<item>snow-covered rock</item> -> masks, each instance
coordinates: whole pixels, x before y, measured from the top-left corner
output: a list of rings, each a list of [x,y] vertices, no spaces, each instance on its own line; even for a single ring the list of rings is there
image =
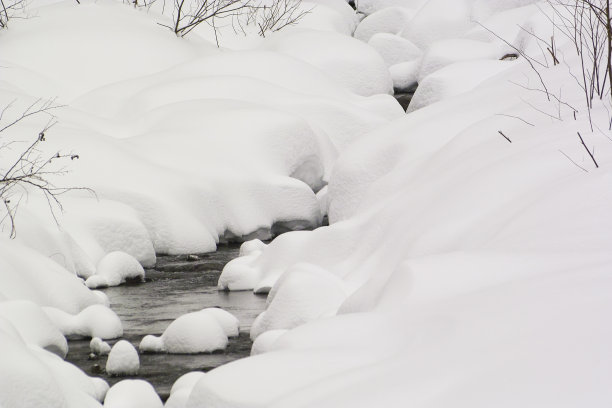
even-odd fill
[[[387,7],[369,15],[363,19],[357,27],[354,33],[354,37],[368,43],[374,35],[381,33],[398,34],[408,25],[414,14],[411,10],[401,7]]]
[[[276,341],[283,335],[289,331],[286,329],[278,329],[274,330],[269,330],[259,335],[254,341],[252,346],[250,355],[253,356],[264,353],[270,351],[273,347]]]
[[[43,310],[65,336],[88,337],[98,337],[102,339],[111,339],[119,337],[123,334],[123,329],[122,324],[118,316],[109,307],[101,305],[93,305],[86,308],[76,315],[72,315],[61,310],[51,307],[45,307]]]
[[[200,380],[204,377],[205,373],[196,371],[185,374],[178,378],[173,385],[170,392],[170,396],[163,407],[168,408],[183,408],[187,402],[189,395],[196,384]]]
[[[147,335],[142,340],[139,346],[141,352],[162,352],[186,354],[211,352],[224,349],[228,343],[228,337],[239,335],[239,320],[228,312],[218,308],[208,308],[200,311],[185,314],[176,319],[169,325],[161,336]]]
[[[97,337],[93,337],[90,342],[90,351],[93,353],[97,355],[107,355],[110,353],[111,349],[110,345],[102,340],[101,338]]]
[[[379,33],[372,36],[368,43],[370,45],[382,56],[388,66],[391,66],[399,63],[411,61],[419,59],[422,55],[422,51],[409,41],[395,34]]]
[[[100,287],[117,286],[129,280],[133,280],[137,279],[144,280],[145,276],[145,271],[141,264],[132,256],[122,251],[115,251],[107,254],[101,259],[97,266],[97,270],[95,274],[89,277],[86,281],[86,285],[92,289]]]
[[[258,239],[254,239],[254,240],[247,241],[243,243],[240,247],[239,256],[245,256],[250,255],[258,251],[262,251],[267,245],[265,243]]]
[[[140,368],[140,363],[138,353],[137,351],[131,343],[125,340],[120,340],[114,344],[108,356],[106,364],[106,372],[110,375],[117,376],[136,375]]]
[[[421,62],[420,60],[411,61],[395,64],[389,68],[392,78],[395,90],[406,90],[418,83],[418,75],[420,70]]]
[[[64,359],[68,351],[68,345],[66,340],[62,333],[39,306],[29,301],[6,301],[0,303],[0,317],[11,323],[16,330],[23,341],[31,345],[36,345],[56,354]]]
[[[150,383],[143,380],[123,380],[113,385],[108,391],[104,403],[104,408],[163,408],[163,404],[161,400]]]

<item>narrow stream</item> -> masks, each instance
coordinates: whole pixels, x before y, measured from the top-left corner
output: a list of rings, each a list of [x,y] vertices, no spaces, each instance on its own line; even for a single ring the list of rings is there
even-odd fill
[[[238,255],[239,245],[219,246],[217,252],[199,255],[197,260],[189,261],[186,256],[159,256],[155,268],[146,270],[146,283],[130,284],[104,289],[110,300],[112,308],[121,319],[124,329],[124,337],[137,348],[140,341],[147,334],[160,335],[171,322],[182,314],[215,306],[223,308],[236,316],[239,320],[241,325],[239,338],[231,338],[226,351],[209,354],[182,355],[170,354],[140,354],[140,374],[133,377],[110,377],[103,372],[106,364],[106,356],[91,360],[89,356],[89,340],[69,340],[69,352],[66,359],[79,367],[89,375],[103,377],[111,386],[124,378],[139,378],[150,382],[163,400],[167,399],[172,385],[176,379],[186,372],[197,370],[206,371],[229,362],[249,355],[251,346],[249,331],[253,320],[265,308],[266,296],[255,296],[251,291],[241,292],[219,292],[216,287],[219,276],[224,265]],[[112,346],[118,340],[107,341]]]

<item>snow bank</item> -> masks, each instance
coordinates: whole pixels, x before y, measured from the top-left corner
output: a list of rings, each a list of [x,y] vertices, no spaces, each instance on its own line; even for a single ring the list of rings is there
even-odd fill
[[[109,375],[118,376],[135,375],[139,372],[140,364],[138,353],[132,344],[125,340],[120,340],[113,346],[108,356],[106,364],[106,371]]]
[[[379,94],[391,93],[391,81],[383,60],[376,52],[365,44],[352,38],[333,33],[301,31],[293,31],[289,33],[270,38],[265,44],[266,49],[276,51],[302,60],[316,67],[327,74],[336,81],[351,91],[359,95],[368,96]],[[342,50],[341,54],[333,50]],[[326,47],[321,47],[320,44],[326,44]]]
[[[143,281],[145,277],[145,271],[139,262],[133,256],[121,251],[115,251],[107,254],[102,258],[98,264],[96,273],[88,278],[85,283],[90,288],[95,288],[113,286],[117,286],[129,280],[133,280],[138,279]]]
[[[109,387],[103,380],[87,377],[82,371],[71,365],[66,363],[59,357],[35,346],[28,346],[24,341],[15,327],[7,320],[0,316],[0,343],[2,347],[0,358],[0,405],[4,407],[22,407],[26,408],[51,407],[100,407],[99,401],[103,400],[105,389]]]
[[[399,63],[416,60],[422,55],[422,51],[411,42],[397,35],[384,33],[380,33],[371,37],[371,38],[368,42],[383,58],[388,66],[391,66]]]
[[[163,404],[159,397],[150,383],[142,380],[122,380],[111,387],[106,396],[104,403],[104,408],[162,408]]]
[[[354,37],[365,42],[369,42],[374,35],[381,33],[398,34],[407,26],[414,15],[412,11],[402,7],[385,7],[369,15],[363,19],[357,27],[354,33]]]
[[[120,320],[116,314],[111,309],[106,306],[100,305],[92,305],[75,315],[72,315],[61,310],[51,307],[47,307],[43,308],[44,311],[65,336],[84,337],[99,337],[102,339],[112,339],[122,336],[123,332],[123,328]]]
[[[173,385],[170,392],[170,396],[164,405],[165,408],[179,408],[184,407],[194,386],[200,379],[204,377],[205,373],[196,371],[185,374],[178,378]]]
[[[330,226],[310,232],[289,233],[275,239],[259,254],[227,264],[219,283],[254,283],[253,288],[273,287],[267,309],[252,326],[257,339],[253,357],[211,371],[195,385],[186,406],[281,407],[395,406],[400,403],[421,407],[471,407],[545,405],[564,407],[610,405],[612,393],[607,385],[612,362],[608,350],[612,332],[606,323],[611,305],[612,219],[609,214],[612,151],[609,147],[608,132],[591,132],[586,112],[576,113],[548,101],[545,95],[513,85],[510,81],[537,83],[537,78],[524,61],[492,61],[485,55],[475,60],[452,63],[425,76],[420,86],[421,108],[357,141],[338,158],[328,185]],[[295,270],[306,262],[321,274],[308,276],[323,285],[331,275],[345,294],[333,317],[326,313],[284,333],[264,330],[290,328],[293,322],[275,308],[296,309],[298,315],[321,305],[319,298],[307,299],[309,283],[291,281]],[[581,93],[563,66],[544,71],[552,89],[561,89],[566,102],[581,106]],[[599,166],[597,170],[575,133],[588,134],[588,145],[596,146]],[[447,28],[462,33],[469,25],[460,12]],[[431,1],[417,14],[438,12],[444,15],[443,2]],[[605,122],[608,116],[605,108],[594,108],[594,117]],[[442,35],[426,45],[432,50]],[[469,2],[455,2],[467,10]],[[579,61],[567,60],[573,69]]]
[[[200,311],[185,314],[176,319],[169,325],[161,336],[148,335],[143,338],[139,346],[141,352],[164,352],[182,354],[203,353],[226,349],[228,338],[239,334],[239,320],[228,312],[218,308],[208,308]]]
[[[11,323],[18,333],[21,339],[28,344],[38,346],[58,355],[64,359],[68,351],[68,344],[62,333],[40,308],[40,307],[29,301],[6,301],[0,303],[0,317]]]

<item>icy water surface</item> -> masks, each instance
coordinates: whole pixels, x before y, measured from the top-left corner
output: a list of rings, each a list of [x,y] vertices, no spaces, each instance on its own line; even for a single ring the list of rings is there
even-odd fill
[[[250,326],[257,315],[264,309],[266,297],[254,295],[251,291],[241,292],[219,292],[216,287],[218,278],[224,265],[232,259],[238,256],[239,249],[238,245],[220,246],[217,252],[208,254],[198,255],[200,259],[196,261],[188,261],[186,256],[164,256],[158,258],[156,267],[146,271],[146,283],[129,284],[102,290],[109,296],[112,309],[117,313],[123,323],[124,331],[123,338],[128,340],[137,348],[140,341],[147,334],[160,335],[172,321],[183,314],[209,307],[218,306],[232,313],[239,319],[241,326],[239,338],[231,338],[226,351],[209,354],[184,355],[162,354],[140,354],[141,369],[138,376],[130,377],[110,377],[102,372],[106,363],[106,356],[89,361],[89,340],[70,340],[67,360],[77,365],[89,375],[103,377],[111,385],[125,378],[140,378],[149,381],[165,401],[174,381],[184,373],[195,370],[207,371],[218,366],[249,355],[251,346],[249,335]],[[112,346],[118,340],[107,341]]]

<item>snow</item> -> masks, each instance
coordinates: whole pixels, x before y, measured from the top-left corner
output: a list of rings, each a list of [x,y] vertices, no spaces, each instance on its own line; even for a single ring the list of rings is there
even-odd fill
[[[228,338],[239,335],[239,323],[237,318],[228,312],[218,308],[207,308],[202,310],[185,314],[173,321],[166,329],[161,336],[148,335],[143,338],[139,346],[141,352],[164,352],[178,354],[207,353],[225,349],[228,343]]]
[[[414,15],[412,11],[402,7],[385,7],[365,17],[359,24],[355,30],[354,37],[365,42],[369,42],[374,35],[382,33],[398,34],[407,26]]]
[[[125,340],[120,340],[114,344],[108,356],[106,364],[106,371],[109,375],[118,376],[135,375],[139,372],[140,364],[138,353],[132,344]]]
[[[257,252],[257,251],[261,251],[267,246],[265,243],[258,239],[254,239],[254,240],[247,241],[240,245],[239,257],[250,255]]]
[[[110,345],[102,340],[101,338],[97,337],[93,337],[90,342],[90,348],[91,352],[97,355],[107,355],[110,353],[111,349]]]
[[[196,371],[185,374],[178,378],[173,385],[170,392],[170,396],[163,407],[167,408],[177,408],[184,407],[194,386],[205,375],[203,372]]]
[[[137,279],[144,280],[145,276],[145,271],[139,262],[133,256],[121,251],[113,251],[105,255],[98,263],[96,273],[86,280],[86,285],[92,289],[100,287],[116,286],[121,284],[128,280],[133,280]]]
[[[265,49],[279,52],[304,61],[326,73],[338,83],[358,95],[367,96],[378,94],[391,93],[391,81],[382,59],[375,51],[365,44],[353,38],[334,33],[315,31],[293,31],[281,36],[271,37],[264,45]],[[341,54],[332,50],[341,49]],[[320,47],[319,44],[326,44],[325,48]]]
[[[370,45],[375,49],[376,49],[386,62],[387,66],[391,66],[399,63],[411,61],[418,59],[422,55],[422,51],[411,42],[399,36],[394,34],[379,33],[372,36],[368,43]]]
[[[104,403],[104,408],[162,408],[163,404],[159,397],[150,383],[142,380],[122,380],[111,387],[106,396]]]
[[[286,329],[278,329],[274,330],[270,330],[266,331],[257,337],[253,343],[251,350],[251,356],[253,356],[267,352],[273,349],[276,342],[281,336],[289,331]]]
[[[553,91],[578,111],[511,82],[534,88],[540,83],[524,59],[499,61],[509,48],[484,26],[539,59],[547,56],[522,26],[550,39],[549,25],[534,0],[356,0],[363,21],[342,1],[305,0],[303,7],[317,6],[299,25],[265,36],[235,33],[230,25],[220,29],[222,49],[215,46],[210,27],[202,26],[188,38],[178,38],[157,23],[171,21],[156,6],[148,12],[116,2],[32,1],[33,18],[17,21],[1,33],[0,106],[16,101],[4,118],[16,116],[37,98],[55,94],[64,105],[42,151],[73,149],[81,156],[56,183],[93,188],[96,197],[82,190],[65,193],[55,225],[44,198],[31,191],[20,205],[16,240],[0,239],[0,407],[98,407],[106,395],[105,406],[162,406],[149,383],[123,381],[112,388],[63,361],[67,336],[92,337],[91,348],[103,353],[104,339],[120,337],[124,331],[105,294],[87,288],[144,276],[143,268],[155,265],[155,254],[203,253],[230,239],[244,242],[238,258],[225,265],[218,288],[269,293],[267,308],[252,325],[252,356],[203,373],[191,373],[175,383],[167,407],[332,407],[355,406],[476,407],[507,406],[603,407],[610,405],[610,294],[611,235],[608,113],[598,100],[591,112],[592,132],[581,92],[568,70],[580,72],[566,39],[556,41],[564,63],[541,70]],[[193,353],[223,349],[240,328],[237,319],[218,308],[179,316],[160,337],[146,336],[139,345],[142,351]],[[137,368],[138,352],[123,340],[111,348],[106,371]],[[25,141],[36,135],[48,118],[32,118],[2,136]],[[419,86],[406,115],[391,95],[392,89],[405,90],[417,82]],[[326,214],[331,226],[283,234],[268,244],[261,242],[288,225],[303,229],[318,227]],[[575,132],[592,148],[601,168],[596,169]]]
[[[57,327],[37,305],[30,301],[5,301],[0,304],[0,317],[11,324],[17,331],[21,339],[28,344],[38,346],[58,355],[64,359],[68,351],[68,345],[66,339]]]
[[[65,336],[80,337],[99,337],[102,339],[111,339],[119,337],[123,335],[123,329],[122,324],[118,316],[109,307],[101,305],[92,305],[75,315],[72,315],[61,310],[51,307],[44,307],[43,310]]]

